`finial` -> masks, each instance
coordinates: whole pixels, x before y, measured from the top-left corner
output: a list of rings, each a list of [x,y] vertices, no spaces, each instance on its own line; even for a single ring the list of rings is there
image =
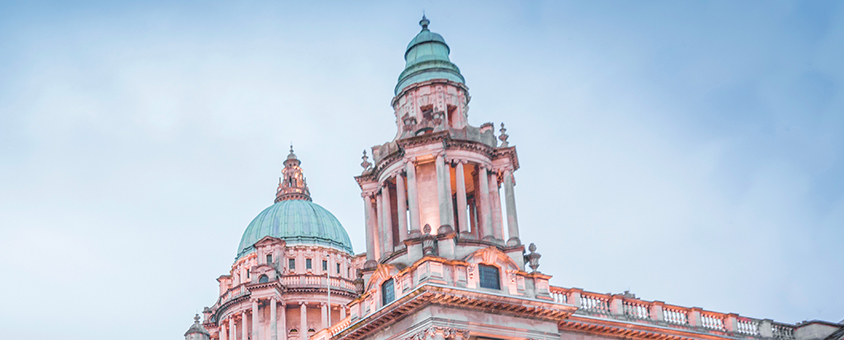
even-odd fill
[[[197,323],[198,325],[200,318],[201,317],[197,314],[199,313],[197,313],[194,318],[196,324]]]
[[[290,144],[290,153],[292,154],[294,152],[292,142]]]
[[[423,10],[423,16],[419,23],[422,27],[423,32],[428,30],[428,26],[430,23],[430,22],[426,17]]]
[[[364,170],[368,169],[371,164],[372,163],[368,162],[368,157],[366,151],[367,150],[363,150],[363,156],[360,158],[364,161],[361,164]]]
[[[537,272],[536,271],[539,266],[539,258],[542,256],[538,253],[536,253],[536,247],[534,243],[531,243],[528,248],[530,252],[524,256],[525,259],[528,263],[533,272]]]
[[[506,134],[506,127],[505,129],[504,124],[502,121],[501,125],[499,138],[502,142],[501,147],[508,147],[509,145],[508,141],[509,135]]]

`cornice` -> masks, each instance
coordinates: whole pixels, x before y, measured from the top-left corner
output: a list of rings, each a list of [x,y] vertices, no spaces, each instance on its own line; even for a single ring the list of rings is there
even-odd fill
[[[418,287],[401,298],[365,317],[357,321],[334,336],[334,340],[357,340],[362,339],[379,330],[380,326],[393,322],[429,305],[438,305],[478,310],[491,313],[512,315],[534,319],[550,320],[560,322],[574,313],[576,307],[569,305],[561,304],[540,300],[500,295],[427,283]]]
[[[558,327],[562,331],[569,331],[581,333],[587,333],[591,335],[603,335],[613,337],[622,337],[628,339],[647,339],[670,340],[697,340],[704,339],[708,340],[725,339],[738,339],[743,337],[730,336],[728,333],[723,332],[713,333],[696,331],[692,329],[685,329],[672,327],[668,324],[664,325],[656,325],[644,323],[610,319],[605,317],[599,317],[587,316],[579,314],[573,314],[567,319],[560,322]]]

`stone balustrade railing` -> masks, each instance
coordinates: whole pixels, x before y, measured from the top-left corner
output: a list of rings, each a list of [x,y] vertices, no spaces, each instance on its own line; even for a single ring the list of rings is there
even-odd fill
[[[281,283],[286,286],[318,286],[322,287],[326,286],[326,276],[322,275],[300,274],[295,274],[293,275],[286,275],[282,276]],[[347,290],[354,292],[355,290],[353,281],[342,278],[334,277],[328,279],[332,288]]]
[[[736,337],[773,338],[779,340],[794,340],[795,325],[775,322],[765,319],[761,320],[737,315],[704,310],[696,307],[691,308],[666,304],[659,301],[647,301],[623,294],[603,294],[583,291],[582,289],[550,286],[551,296],[555,302],[573,305],[578,308],[576,314],[580,314],[649,323],[670,327],[685,328],[696,331],[718,333]]]

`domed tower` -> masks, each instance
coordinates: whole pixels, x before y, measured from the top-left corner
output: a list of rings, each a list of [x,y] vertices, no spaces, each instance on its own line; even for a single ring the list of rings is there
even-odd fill
[[[346,317],[346,304],[358,295],[355,285],[356,274],[362,266],[363,256],[355,257],[348,234],[336,217],[324,208],[312,201],[301,164],[292,147],[285,161],[273,205],[260,212],[249,224],[243,234],[230,273],[219,277],[219,297],[215,304],[204,311],[206,319],[204,324],[213,339],[230,340],[264,339],[271,340],[304,340]]]
[[[510,146],[502,123],[500,136],[496,139],[493,123],[485,123],[477,127],[470,125],[468,119],[469,92],[459,68],[449,60],[450,49],[442,36],[429,30],[430,21],[423,16],[420,32],[410,41],[404,54],[406,65],[398,80],[391,103],[396,117],[397,133],[392,141],[372,147],[373,164],[365,157],[363,173],[356,178],[364,197],[367,231],[367,269],[398,256],[393,254],[403,250],[410,234],[419,233],[437,236],[446,233],[454,233],[460,238],[474,243],[512,249],[518,252],[521,246],[515,202],[513,173],[519,166],[515,147]],[[504,188],[504,208],[500,192]],[[506,210],[506,226],[503,218]]]
[[[491,122],[475,127],[468,122],[469,93],[463,76],[449,58],[450,49],[442,36],[429,30],[429,22],[423,15],[420,32],[409,43],[404,55],[406,65],[398,80],[392,104],[397,124],[397,133],[392,141],[372,147],[372,163],[364,152],[361,175],[355,177],[362,190],[365,211],[367,248],[362,295],[349,303],[351,326],[331,328],[331,340],[388,339],[552,339],[559,322],[573,313],[575,307],[555,303],[550,295],[549,276],[536,271],[539,255],[532,245],[527,255],[519,236],[513,176],[519,165],[515,147],[509,145],[503,124],[497,139]],[[525,269],[526,260],[530,262],[531,272]]]

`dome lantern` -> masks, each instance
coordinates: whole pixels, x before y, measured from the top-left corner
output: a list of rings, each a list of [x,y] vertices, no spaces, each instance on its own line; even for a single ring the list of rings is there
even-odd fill
[[[275,203],[286,200],[303,200],[312,201],[304,174],[300,166],[301,162],[294,153],[292,143],[290,147],[290,152],[284,162],[284,168],[282,172],[283,177],[279,178],[279,187],[278,185],[275,201]]]
[[[413,84],[435,79],[443,79],[459,83],[466,83],[458,67],[449,60],[450,49],[442,36],[429,30],[430,21],[424,15],[419,23],[422,29],[411,41],[408,45],[405,54],[406,65],[393,92],[397,95],[404,89]]]

